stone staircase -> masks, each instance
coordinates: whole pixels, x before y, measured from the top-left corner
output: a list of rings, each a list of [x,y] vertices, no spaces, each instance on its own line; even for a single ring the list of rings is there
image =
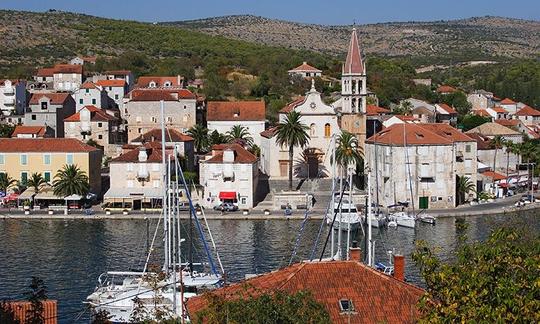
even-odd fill
[[[315,203],[314,207],[319,209],[326,208],[328,202],[331,198],[331,194],[332,183],[331,179],[293,179],[293,190],[301,191],[301,192],[314,195]],[[258,199],[257,209],[272,209],[275,205],[274,201],[276,193],[278,194],[284,191],[289,191],[288,179],[267,179],[259,179],[258,189],[256,196]]]

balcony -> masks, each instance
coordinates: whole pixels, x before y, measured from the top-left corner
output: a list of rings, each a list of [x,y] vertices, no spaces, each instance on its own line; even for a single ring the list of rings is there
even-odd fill
[[[3,93],[7,95],[13,95],[15,92],[15,88],[11,86],[12,87],[6,87],[3,89]]]
[[[15,104],[15,98],[11,97],[5,97],[4,100],[4,105],[9,106],[14,106]]]

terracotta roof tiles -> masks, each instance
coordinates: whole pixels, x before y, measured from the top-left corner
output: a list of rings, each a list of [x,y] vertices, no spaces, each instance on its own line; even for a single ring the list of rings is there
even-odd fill
[[[191,136],[184,134],[177,130],[172,128],[167,128],[165,132],[165,142],[186,142],[193,141],[193,138]],[[153,129],[130,141],[133,143],[158,142],[161,142],[162,136],[161,129]]]
[[[90,81],[87,81],[83,83],[80,87],[80,89],[96,89],[100,90],[99,89],[96,85],[96,84]]]
[[[66,93],[59,93],[39,92],[35,92],[37,93],[33,93],[29,102],[30,105],[35,105],[39,104],[40,100],[45,97],[50,99],[50,103],[56,105],[61,105],[67,100],[71,97],[70,94]]]
[[[457,89],[451,86],[446,85],[442,85],[438,87],[436,91],[440,93],[452,93],[457,91]]]
[[[499,173],[489,170],[487,171],[482,172],[482,175],[492,178],[495,181],[506,179],[506,176],[503,175]]]
[[[322,72],[322,71],[308,64],[306,63],[308,62],[302,62],[304,63],[295,68],[288,71],[289,72]]]
[[[196,99],[196,96],[190,91],[186,89],[177,89],[173,90],[159,89],[136,89],[129,92],[128,97],[133,101],[158,101],[162,100],[167,101],[177,101],[181,99]]]
[[[124,87],[126,84],[125,80],[120,80],[114,79],[116,80],[100,80],[96,81],[96,84],[102,87]]]
[[[207,104],[207,121],[265,121],[266,117],[265,105],[264,101],[238,101],[234,102],[216,101],[209,101]]]
[[[499,103],[506,105],[509,105],[516,104],[516,102],[509,98],[506,98],[504,99]]]
[[[400,124],[395,124],[383,130],[366,140],[366,143],[374,143],[398,146],[411,145],[449,145],[453,142],[445,137],[441,136],[418,124],[410,123],[404,123]]]
[[[353,28],[349,45],[348,52],[345,63],[343,67],[343,74],[364,74],[364,67],[357,33],[356,28]]]
[[[235,158],[234,163],[254,163],[259,159],[255,155],[248,151],[238,144],[221,144],[212,146],[212,152],[206,155],[208,158],[203,163],[223,163],[223,151],[228,150],[232,150],[235,154]]]
[[[98,151],[98,149],[92,146],[86,144],[76,139],[70,138],[39,138],[35,139],[23,138],[11,138],[7,139],[0,139],[0,152],[6,153],[7,152],[70,152],[87,152]]]
[[[449,114],[457,114],[457,111],[448,105],[444,103],[441,103],[437,104],[442,110]]]
[[[17,125],[14,130],[11,136],[13,138],[17,138],[18,135],[35,135],[38,137],[44,137],[44,136],[46,132],[46,127],[44,126],[31,126]]]
[[[117,120],[117,118],[109,114],[104,110],[91,105],[89,106],[85,106],[83,109],[85,108],[90,111],[91,115],[91,119],[89,119],[93,122],[107,122]],[[79,122],[80,120],[80,111],[64,119],[64,122]]]
[[[366,110],[367,110],[366,114],[369,116],[374,116],[384,114],[390,114],[391,112],[390,110],[385,108],[373,105],[367,105]]]
[[[83,67],[84,66],[80,65],[62,64],[58,64],[54,66],[54,72],[55,74],[64,73],[68,73],[83,74]]]
[[[515,115],[518,116],[540,116],[540,111],[537,110],[531,107],[526,105],[518,111],[517,111]]]
[[[447,124],[441,123],[431,123],[427,124],[416,124],[435,133],[453,142],[474,142],[475,140],[463,133],[457,129]]]
[[[182,86],[185,77],[179,76],[140,76],[137,81],[136,87],[141,88],[148,88],[153,81],[155,83],[155,87],[159,88],[161,87],[165,87],[165,83],[170,83],[170,87],[178,87]]]

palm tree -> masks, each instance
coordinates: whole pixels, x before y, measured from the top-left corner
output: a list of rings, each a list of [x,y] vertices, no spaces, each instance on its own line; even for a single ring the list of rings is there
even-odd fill
[[[495,173],[496,169],[496,163],[497,153],[499,149],[503,147],[504,143],[504,139],[502,136],[498,135],[497,135],[491,140],[491,144],[495,149],[494,157],[493,170]]]
[[[55,179],[53,183],[54,190],[54,194],[59,197],[65,197],[70,195],[75,194],[82,196],[86,195],[89,190],[89,181],[88,177],[85,172],[81,170],[75,165],[64,165],[62,169],[55,175]]]
[[[209,139],[209,143],[210,147],[212,145],[224,144],[228,142],[227,137],[223,134],[220,133],[216,130],[215,130],[210,134]]]
[[[304,148],[308,143],[310,137],[307,132],[310,127],[300,122],[301,114],[293,110],[286,115],[285,120],[277,125],[276,130],[276,142],[280,147],[289,146],[289,191],[292,191],[293,159],[295,145]]]
[[[9,188],[13,186],[16,182],[16,180],[12,178],[6,173],[0,173],[0,190],[6,193]]]
[[[474,191],[475,187],[475,186],[468,177],[464,176],[457,176],[457,184],[456,182],[458,196],[457,194],[457,205],[461,204],[465,201],[465,197],[469,192]]]
[[[343,177],[345,169],[350,166],[356,166],[360,164],[362,160],[362,156],[358,150],[358,141],[357,137],[353,134],[347,131],[343,131],[338,137],[336,141],[336,163],[340,166],[341,172],[341,177]],[[352,184],[349,185],[352,186]]]
[[[198,153],[204,152],[208,147],[209,146],[208,129],[200,124],[196,124],[187,131],[187,134],[194,138],[194,142],[195,148]]]
[[[27,186],[30,188],[33,188],[35,193],[38,193],[39,190],[42,185],[46,184],[46,182],[41,173],[37,173],[36,171],[36,173],[32,173],[30,177],[27,182]]]
[[[250,134],[247,127],[239,125],[235,125],[226,133],[227,139],[228,137],[229,142],[231,142],[235,140],[240,140],[246,143],[247,147],[253,145],[253,139]]]

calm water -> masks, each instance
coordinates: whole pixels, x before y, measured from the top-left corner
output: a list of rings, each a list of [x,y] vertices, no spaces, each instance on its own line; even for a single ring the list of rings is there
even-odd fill
[[[22,298],[32,275],[43,279],[48,287],[49,297],[59,301],[59,323],[72,323],[85,308],[82,302],[95,288],[99,274],[108,270],[125,270],[142,266],[147,238],[147,221],[119,220],[87,221],[76,220],[62,221],[41,221],[1,220],[0,227],[0,299],[8,298],[13,299]],[[223,220],[210,223],[229,280],[235,281],[243,278],[245,274],[260,273],[276,269],[288,264],[301,221],[245,221]],[[376,256],[378,260],[387,261],[386,251],[394,248],[406,256],[406,275],[410,281],[422,285],[421,277],[409,258],[416,239],[422,239],[440,247],[439,253],[444,260],[451,259],[456,243],[457,234],[453,218],[439,219],[436,226],[421,224],[415,229],[401,228],[381,231],[374,229],[373,237],[376,241]],[[473,240],[484,240],[491,229],[509,221],[525,223],[532,230],[540,233],[540,213],[529,213],[512,217],[508,216],[474,217],[467,218],[469,238]],[[308,258],[320,225],[319,220],[307,222],[298,252],[297,260]],[[325,225],[317,251],[318,257],[328,230]],[[158,245],[153,262],[160,263],[162,249]],[[201,247],[198,242],[193,248],[195,256],[201,255]],[[88,322],[88,312],[82,314],[78,322]],[[157,221],[153,220],[149,225],[151,237]],[[354,239],[361,241],[363,235],[359,232],[354,234]]]

